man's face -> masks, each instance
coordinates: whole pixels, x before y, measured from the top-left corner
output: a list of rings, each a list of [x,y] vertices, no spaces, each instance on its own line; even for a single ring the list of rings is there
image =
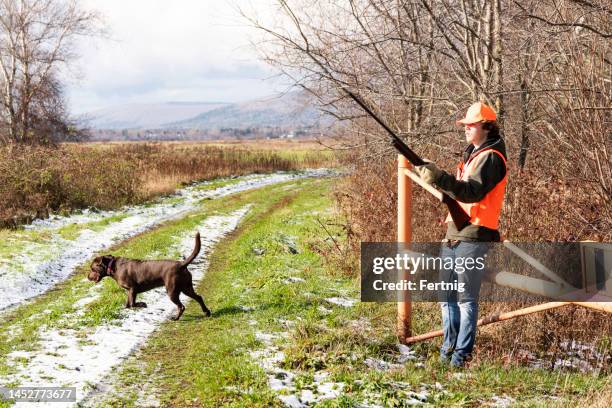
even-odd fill
[[[465,130],[466,142],[470,143],[476,146],[480,146],[486,139],[486,133],[482,127],[483,123],[481,122],[470,124],[465,124]]]

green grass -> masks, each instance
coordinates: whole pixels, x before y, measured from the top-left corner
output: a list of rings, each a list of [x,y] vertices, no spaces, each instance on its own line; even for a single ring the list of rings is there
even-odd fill
[[[43,230],[37,230],[9,229],[0,229],[0,259],[12,259],[15,255],[22,254],[29,245],[46,242],[52,239],[53,235],[52,232]]]
[[[299,192],[283,189],[286,195],[273,197],[268,192],[258,191],[256,195],[267,198],[258,208],[253,209],[228,246],[223,242],[216,248],[204,287],[200,288],[213,312],[213,319],[200,319],[201,312],[189,303],[184,319],[173,325],[165,324],[147,345],[145,370],[154,370],[161,365],[165,380],[175,375],[165,370],[173,366],[180,375],[172,383],[176,388],[168,389],[166,380],[158,386],[164,388],[165,402],[177,400],[182,404],[192,403],[195,399],[204,406],[230,403],[237,398],[245,406],[280,406],[279,402],[268,388],[266,378],[262,377],[261,369],[250,361],[248,350],[258,349],[258,343],[249,325],[248,321],[263,314],[270,325],[281,327],[275,320],[279,307],[284,312],[279,314],[297,316],[310,301],[305,297],[300,303],[295,303],[296,287],[282,284],[282,280],[291,276],[298,277],[313,273],[321,267],[321,262],[317,255],[307,249],[308,242],[297,240],[308,212],[327,208],[329,181],[317,180],[306,183],[298,183]],[[305,292],[314,291],[330,296],[338,295],[338,290],[323,290],[314,283],[302,288]],[[133,365],[127,365],[121,376],[128,384],[131,380],[131,373],[138,371]],[[316,223],[308,223],[313,238],[316,234]],[[271,217],[286,227],[280,232],[277,224],[269,222]],[[176,347],[186,352],[168,355]],[[143,357],[133,362],[142,369]],[[255,255],[254,249],[266,251],[263,256]],[[256,309],[252,312],[241,310],[239,306]],[[193,385],[184,391],[185,380]],[[241,234],[246,229],[253,230],[253,234]],[[275,296],[268,296],[268,290],[275,292]],[[293,213],[297,206],[301,209],[300,213]],[[180,339],[180,345],[172,339]],[[328,278],[321,276],[322,282]]]
[[[61,237],[68,240],[73,240],[77,239],[80,233],[84,230],[89,229],[95,231],[100,231],[110,224],[121,221],[129,215],[127,214],[118,214],[116,215],[110,216],[98,221],[94,221],[86,223],[79,224],[75,223],[64,226],[58,229],[58,232]]]
[[[221,200],[203,201],[200,210],[182,219],[165,224],[160,227],[142,234],[136,239],[132,239],[110,251],[112,255],[138,259],[151,259],[151,254],[156,254],[155,258],[179,259],[182,254],[177,252],[167,252],[171,247],[179,241],[184,233],[192,232],[209,216],[230,213],[248,204],[252,204],[251,212],[259,212],[262,207],[287,194],[282,187],[287,183],[283,183],[261,189],[234,195]],[[101,282],[103,286],[99,299],[87,305],[83,314],[77,325],[82,326],[95,326],[116,319],[124,308],[125,298],[125,290],[117,286],[113,280],[107,278]],[[200,232],[206,234],[205,230]]]
[[[296,385],[304,390],[312,387],[314,373],[323,370],[331,374],[330,380],[347,384],[343,394],[339,399],[319,402],[320,407],[350,407],[368,400],[387,406],[402,406],[408,398],[423,390],[428,392],[427,403],[436,406],[479,406],[497,396],[511,396],[521,406],[538,406],[563,405],[573,399],[609,386],[609,377],[562,371],[551,371],[482,363],[464,372],[451,371],[437,362],[437,342],[417,347],[424,359],[391,371],[374,371],[363,362],[369,357],[394,362],[398,356],[395,334],[395,304],[361,304],[348,309],[325,302],[326,297],[358,297],[359,282],[323,261],[319,252],[333,249],[332,245],[323,241],[317,218],[334,222],[329,181],[319,180],[302,186],[290,196],[276,198],[252,213],[237,231],[220,243],[212,256],[207,276],[199,289],[213,311],[212,319],[202,319],[197,304],[189,303],[182,321],[165,323],[150,339],[144,349],[124,364],[118,376],[120,394],[113,396],[116,406],[137,406],[137,391],[141,385],[139,378],[147,378],[164,406],[247,407],[283,406],[267,385],[267,378],[250,353],[264,347],[255,337],[255,332],[273,333],[288,332],[289,337],[276,343],[285,354],[283,367],[297,374]],[[289,277],[299,277],[306,281],[288,284],[283,282]],[[340,232],[329,226],[335,236]],[[294,322],[288,329],[285,321]]]

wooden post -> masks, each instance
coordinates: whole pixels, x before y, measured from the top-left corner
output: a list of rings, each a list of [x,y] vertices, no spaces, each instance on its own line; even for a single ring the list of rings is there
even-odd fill
[[[398,204],[397,227],[397,243],[410,242],[412,238],[411,229],[411,184],[405,170],[410,168],[410,162],[402,155],[398,155]],[[397,333],[399,342],[404,344],[406,339],[411,336],[411,302],[407,290],[399,295],[398,301],[397,326]],[[409,279],[408,272],[404,271],[400,273],[399,279]]]

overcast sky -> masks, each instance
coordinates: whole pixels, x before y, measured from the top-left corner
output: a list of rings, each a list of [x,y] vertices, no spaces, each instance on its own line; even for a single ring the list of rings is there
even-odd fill
[[[203,101],[238,102],[267,96],[283,89],[277,80],[264,80],[273,76],[273,71],[258,60],[249,43],[252,33],[235,10],[236,0],[182,0],[173,2],[166,0],[81,0],[83,7],[97,10],[103,15],[110,39],[82,42],[79,47],[81,56],[77,63],[78,78],[69,82],[68,89],[69,107],[73,113],[89,112],[96,109],[128,103],[148,103],[172,101]],[[240,0],[241,7],[253,7],[264,17],[271,14],[271,0]]]

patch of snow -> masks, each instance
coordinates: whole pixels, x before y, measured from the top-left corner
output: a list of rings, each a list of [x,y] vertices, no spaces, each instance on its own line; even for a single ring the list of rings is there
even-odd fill
[[[367,332],[371,331],[372,329],[371,323],[369,319],[364,317],[362,317],[357,320],[352,320],[348,322],[348,326],[349,326],[355,331],[359,333],[364,334]]]
[[[139,391],[137,396],[137,400],[135,402],[135,406],[139,407],[148,408],[152,408],[161,407],[162,403],[154,396],[158,390],[154,390],[149,387]]]
[[[413,406],[426,404],[430,394],[427,390],[428,386],[422,384],[419,392],[412,391],[410,383],[394,381],[387,381],[380,385],[385,389],[394,391],[396,398],[399,398],[402,402],[403,406]],[[364,407],[382,407],[382,394],[375,392],[367,391],[363,403],[357,406]],[[355,381],[356,384],[362,385],[363,381]]]
[[[400,353],[400,355],[398,359],[398,363],[402,364],[406,362],[407,361],[413,360],[417,360],[418,358],[415,351],[411,349],[407,346],[402,344],[398,344],[398,348]]]
[[[531,367],[548,369],[555,368],[562,368],[578,370],[584,373],[596,373],[600,371],[602,367],[608,364],[612,361],[612,356],[603,352],[598,351],[594,344],[586,344],[573,341],[562,341],[559,345],[562,350],[562,353],[547,352],[548,358],[538,358],[531,352],[524,350],[519,350],[519,359],[528,362]]]
[[[380,371],[386,371],[391,370],[402,369],[404,366],[400,364],[390,363],[383,360],[371,358],[364,359],[364,364],[373,369]]]
[[[20,325],[14,325],[8,329],[6,333],[7,333],[8,337],[16,337],[22,334],[23,332],[23,327]]]
[[[293,327],[295,325],[295,321],[283,319],[276,319],[276,321],[284,327],[287,328]]]
[[[492,400],[491,406],[499,408],[504,408],[509,407],[515,403],[516,399],[505,395],[501,397],[499,396],[494,396],[491,398]]]
[[[287,336],[287,333],[270,333],[256,332],[255,334],[255,338],[265,344],[271,344],[272,341]]]
[[[326,396],[323,398],[318,396],[316,400],[323,399],[336,398],[340,396],[342,391],[344,387],[343,383],[325,382],[317,385],[317,394]]]
[[[0,377],[0,384],[16,381],[22,386],[36,386],[42,384],[53,384],[73,387],[77,388],[77,403],[83,400],[92,390],[92,385],[97,384],[146,340],[161,324],[176,312],[176,307],[168,298],[163,287],[141,294],[139,300],[145,301],[149,306],[144,309],[131,309],[123,310],[119,319],[83,332],[70,329],[41,329],[39,351],[14,351],[7,356],[18,372],[10,377]],[[191,264],[190,269],[195,285],[201,280],[208,265],[207,256],[213,244],[217,242],[236,227],[248,210],[248,206],[226,216],[215,216],[207,218],[199,228],[207,233],[202,235],[203,253]],[[191,232],[183,237],[179,245],[183,252],[191,252],[193,245],[193,237]],[[54,403],[53,407],[74,406],[73,403]],[[28,362],[14,361],[19,358],[25,358]],[[79,318],[76,312],[72,318]]]
[[[322,382],[325,380],[329,377],[329,373],[327,372],[322,371],[314,374],[313,378],[315,382]]]
[[[300,400],[296,395],[292,394],[293,395],[279,395],[278,397],[285,405],[286,406],[292,408],[299,408],[308,407],[308,405],[307,405],[300,401]]]
[[[333,310],[323,307],[325,306],[320,305],[318,308],[318,309],[323,315],[327,315],[333,312],[331,311]]]
[[[353,307],[358,301],[353,299],[334,297],[330,297],[332,298],[325,298],[324,300],[330,303],[345,307]]]
[[[285,356],[273,342],[281,338],[287,337],[288,333],[284,332],[272,334],[257,332],[254,335],[264,344],[264,348],[250,353],[251,356],[266,372],[270,389],[279,393],[278,397],[286,407],[301,408],[307,407],[322,400],[336,398],[340,396],[345,386],[345,383],[340,383],[325,381],[330,373],[322,372],[315,373],[313,383],[309,384],[298,391],[295,385],[295,381],[296,374],[279,367],[280,363],[284,360]]]
[[[300,283],[305,282],[305,280],[301,278],[297,277],[290,277],[288,278],[283,280],[282,282],[285,284]]]
[[[85,306],[94,301],[98,299],[100,292],[102,288],[101,285],[94,285],[89,288],[87,295],[83,297],[74,303],[74,305],[77,309],[76,313],[80,315],[85,313]]]

